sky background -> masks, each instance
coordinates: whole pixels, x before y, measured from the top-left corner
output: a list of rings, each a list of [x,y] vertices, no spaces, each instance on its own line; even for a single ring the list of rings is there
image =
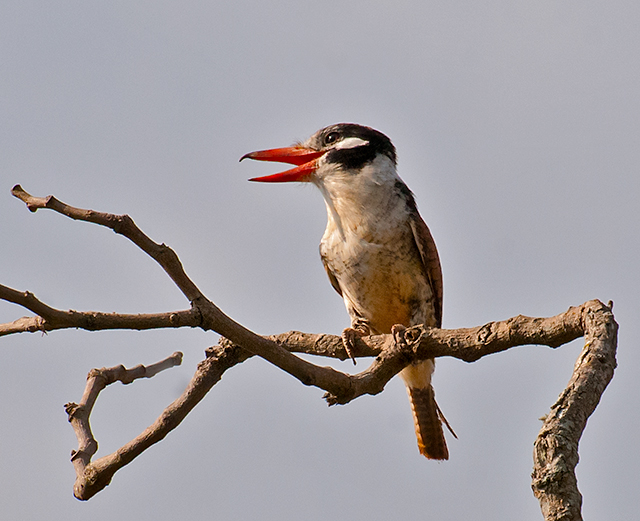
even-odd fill
[[[189,305],[161,269],[127,240],[108,230],[42,210],[32,215],[9,191],[16,182],[36,196],[53,195],[74,206],[130,215],[152,239],[172,246],[201,290],[231,317],[261,335],[296,330],[339,334],[349,323],[343,304],[327,280],[316,250],[327,219],[321,196],[313,186],[252,184],[247,178],[277,172],[278,165],[237,161],[245,152],[291,144],[334,122],[359,122],[387,133],[398,149],[400,174],[412,190],[438,245],[444,272],[444,328],[471,327],[517,315],[550,316],[591,299],[612,300],[620,327],[618,370],[582,437],[577,474],[585,519],[630,519],[637,515],[640,424],[637,325],[639,315],[640,195],[640,3],[625,1],[352,2],[62,1],[49,3],[12,0],[0,3],[0,283],[33,293],[57,308],[135,313],[185,309]],[[451,460],[439,464],[418,455],[408,403],[402,383],[395,378],[382,394],[329,409],[315,390],[257,358],[231,370],[175,432],[115,475],[112,484],[87,503],[72,497],[74,471],[68,456],[77,443],[62,406],[81,397],[87,372],[94,367],[153,363],[179,349],[186,355],[182,366],[129,386],[113,385],[99,397],[91,422],[103,456],[138,434],[183,390],[215,334],[188,329],[146,332],[55,331],[47,335],[23,334],[0,338],[0,514],[3,519],[178,519],[290,520],[489,519],[498,521],[542,519],[530,486],[533,444],[543,416],[568,382],[581,341],[556,349],[526,346],[468,364],[452,359],[439,359],[434,381],[439,404],[460,438],[449,442]],[[0,321],[9,322],[27,313],[17,306],[0,302]]]

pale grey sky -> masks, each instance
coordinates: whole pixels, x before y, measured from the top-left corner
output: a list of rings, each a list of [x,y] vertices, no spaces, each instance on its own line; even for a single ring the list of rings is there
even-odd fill
[[[35,195],[53,194],[72,205],[130,215],[154,240],[172,245],[200,288],[229,315],[260,334],[296,330],[339,333],[349,322],[341,301],[327,280],[316,250],[325,224],[324,203],[314,187],[251,184],[246,178],[276,172],[274,164],[237,163],[247,151],[288,145],[328,124],[347,121],[370,125],[389,135],[398,149],[400,174],[415,193],[418,205],[438,244],[444,271],[444,328],[467,327],[520,314],[549,317],[592,298],[613,299],[620,328],[619,367],[583,437],[577,472],[585,519],[630,519],[637,515],[640,415],[636,326],[640,304],[639,258],[640,4],[629,2],[344,2],[64,1],[51,3],[3,1],[0,12],[0,281],[63,309],[139,312],[184,309],[188,304],[160,269],[126,240],[104,229],[47,212],[30,213],[8,193],[16,182]],[[101,396],[91,422],[104,455],[143,430],[182,389],[216,335],[182,330],[137,333],[64,331],[1,338],[3,362],[0,366],[0,512],[5,519],[201,519],[242,520],[541,519],[530,489],[531,452],[543,416],[568,380],[581,343],[558,348],[523,347],[470,364],[440,359],[434,380],[439,402],[460,438],[450,441],[451,461],[432,463],[419,456],[403,384],[394,379],[382,394],[328,410],[319,390],[305,387],[261,360],[253,360],[229,372],[177,431],[116,475],[111,485],[86,504],[73,499],[70,451],[76,443],[62,404],[80,399],[86,373],[93,367],[154,362],[178,349],[185,353],[184,364],[151,380],[111,388]],[[0,302],[0,321],[10,321],[25,314],[20,308]]]

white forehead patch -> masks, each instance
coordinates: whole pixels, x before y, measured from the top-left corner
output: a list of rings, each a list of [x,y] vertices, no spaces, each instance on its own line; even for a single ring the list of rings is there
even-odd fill
[[[369,144],[369,142],[365,140],[355,137],[349,137],[339,142],[334,148],[337,149],[350,149]]]

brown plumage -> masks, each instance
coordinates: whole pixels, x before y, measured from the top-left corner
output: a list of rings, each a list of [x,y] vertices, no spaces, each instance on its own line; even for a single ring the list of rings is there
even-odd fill
[[[442,427],[442,423],[438,414],[438,408],[435,401],[433,386],[423,389],[406,387],[409,397],[414,418],[415,429],[419,450],[421,454],[430,459],[443,460],[447,460],[449,455]]]
[[[320,130],[305,142],[290,148],[253,152],[245,156],[253,159],[288,162],[299,166],[280,174],[254,179],[265,182],[305,181],[314,183],[321,191],[327,207],[328,223],[320,244],[320,254],[332,286],[342,296],[351,320],[351,328],[344,329],[343,338],[346,349],[350,354],[354,335],[390,333],[394,325],[409,326],[421,324],[432,327],[442,327],[442,272],[436,246],[428,228],[418,213],[413,194],[397,174],[395,148],[385,135],[368,127],[352,124],[337,124]],[[400,374],[406,385],[411,403],[420,453],[431,459],[448,459],[448,452],[442,428],[442,416],[436,403],[431,378],[435,364],[434,360],[426,360],[405,368]]]

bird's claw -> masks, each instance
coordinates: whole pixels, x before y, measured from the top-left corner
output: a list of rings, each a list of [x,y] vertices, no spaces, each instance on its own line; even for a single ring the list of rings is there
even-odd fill
[[[351,360],[353,360],[353,365],[356,365],[356,358],[353,354],[356,345],[355,343],[357,336],[362,336],[359,332],[352,328],[348,326],[342,333],[342,344],[344,347],[344,349]]]
[[[401,345],[406,343],[404,336],[404,332],[405,332],[407,328],[400,324],[396,324],[392,326],[391,331],[396,345]]]
[[[338,398],[338,397],[328,392],[326,392],[323,396],[329,406],[331,406],[335,405],[339,403]]]
[[[342,333],[341,337],[343,345],[347,354],[352,360],[354,365],[356,365],[356,360],[354,355],[355,347],[355,343],[356,339],[365,336],[362,332],[357,330],[353,328],[345,328]]]

